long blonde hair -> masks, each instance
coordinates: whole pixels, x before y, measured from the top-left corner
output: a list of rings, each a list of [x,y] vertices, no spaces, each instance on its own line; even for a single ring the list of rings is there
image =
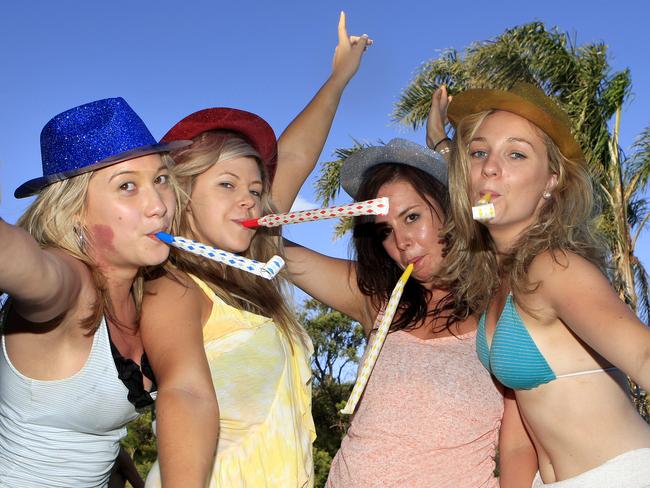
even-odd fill
[[[494,110],[474,114],[466,117],[457,125],[455,146],[450,164],[449,181],[451,200],[451,218],[445,230],[450,238],[447,253],[447,265],[441,277],[443,283],[454,284],[456,293],[466,301],[473,310],[484,311],[493,293],[502,285],[508,285],[515,295],[533,292],[539,284],[530,282],[527,272],[534,257],[548,251],[556,262],[566,251],[578,254],[594,264],[605,273],[606,253],[603,238],[596,232],[596,219],[599,212],[594,197],[592,180],[584,160],[571,160],[566,158],[547,134],[535,126],[546,147],[550,171],[557,175],[557,184],[548,200],[544,202],[535,223],[522,233],[511,247],[512,251],[497,260],[495,247],[487,228],[472,219],[469,169],[470,165],[469,144],[482,123]]]
[[[189,253],[172,249],[170,261],[173,267],[167,267],[173,276],[174,268],[193,275],[204,281],[217,296],[233,307],[272,318],[292,344],[295,339],[306,344],[307,338],[306,333],[287,304],[288,291],[287,280],[282,272],[279,280],[267,280],[235,268],[202,258]],[[192,145],[171,153],[176,163],[173,171],[180,188],[182,196],[173,227],[173,234],[196,239],[190,224],[188,212],[193,186],[197,177],[219,162],[242,157],[253,157],[257,162],[262,176],[263,188],[261,205],[263,214],[274,213],[274,208],[269,198],[270,182],[259,155],[252,146],[237,134],[226,131],[206,131],[195,137]],[[279,231],[262,227],[257,230],[248,249],[241,255],[265,262],[275,254],[282,254],[282,239]]]
[[[91,314],[82,320],[82,326],[92,334],[97,330],[101,318],[104,314],[115,323],[120,323],[115,316],[105,278],[88,251],[84,236],[88,234],[82,223],[90,181],[94,174],[94,170],[86,173],[56,182],[46,186],[19,219],[16,224],[30,233],[42,248],[57,248],[65,251],[86,265],[90,270],[98,295]],[[139,318],[143,294],[143,281],[142,272],[139,272],[132,286],[132,291]],[[171,168],[173,161],[167,153],[161,153],[160,156],[167,167]]]

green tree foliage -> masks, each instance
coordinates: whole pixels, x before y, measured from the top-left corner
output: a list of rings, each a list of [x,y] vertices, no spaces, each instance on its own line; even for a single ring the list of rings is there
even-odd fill
[[[152,430],[152,411],[150,410],[137,419],[128,424],[128,433],[121,443],[133,459],[140,474],[144,479],[155,461],[157,457],[157,451],[156,440]]]
[[[314,299],[307,299],[298,317],[312,339],[314,347],[312,362],[313,380],[312,411],[316,428],[317,438],[314,445],[314,459],[316,478],[315,487],[324,486],[331,462],[339,447],[348,425],[348,417],[342,415],[339,411],[344,405],[351,391],[354,370],[351,366],[358,363],[358,350],[365,341],[362,327],[357,322]]]

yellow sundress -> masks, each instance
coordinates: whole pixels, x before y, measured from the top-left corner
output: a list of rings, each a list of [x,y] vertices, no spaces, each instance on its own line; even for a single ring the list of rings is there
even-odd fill
[[[313,351],[310,343],[308,349],[297,341],[293,341],[293,352],[289,342],[270,318],[237,309],[226,304],[201,280],[190,275],[213,302],[211,314],[203,329],[203,340],[219,405],[220,417],[220,430],[217,452],[209,488],[313,487],[313,471],[312,444],[315,438],[315,429],[311,413],[311,381],[310,358]],[[161,486],[157,460],[147,479],[146,488]]]

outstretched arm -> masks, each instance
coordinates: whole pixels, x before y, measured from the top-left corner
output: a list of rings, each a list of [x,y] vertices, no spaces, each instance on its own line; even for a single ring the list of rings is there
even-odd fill
[[[447,136],[445,126],[447,119],[446,115],[448,106],[451,101],[452,97],[447,94],[446,86],[443,85],[435,90],[432,99],[429,114],[427,119],[426,136],[426,143],[428,147],[441,153],[447,160],[451,147],[451,141]]]
[[[372,42],[367,36],[348,36],[345,15],[342,11],[339,22],[338,31],[339,40],[335,52],[332,73],[311,101],[283,132],[278,142],[278,162],[275,176],[271,191],[272,199],[280,212],[288,212],[302,185],[314,168],[328,135],[344,89],[359,67],[363,53]]]
[[[374,310],[369,298],[361,293],[357,284],[354,262],[327,256],[285,240],[285,255],[287,263],[287,267],[292,283],[311,296],[330,307],[347,315],[362,325],[366,334],[369,334],[378,310]]]
[[[32,322],[46,322],[65,313],[75,305],[82,289],[82,278],[89,274],[84,264],[63,251],[54,249],[42,249],[30,234],[21,228],[7,223],[0,219],[0,278],[0,291],[5,292],[13,297],[17,312],[26,319]]]

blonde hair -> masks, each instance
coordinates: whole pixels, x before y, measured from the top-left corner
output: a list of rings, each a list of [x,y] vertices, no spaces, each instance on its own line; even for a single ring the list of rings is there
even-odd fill
[[[445,230],[449,237],[449,246],[447,250],[447,265],[441,276],[441,282],[454,285],[456,293],[475,311],[484,311],[492,295],[501,285],[508,285],[515,295],[532,292],[540,285],[529,281],[527,272],[535,256],[548,251],[556,262],[566,251],[578,254],[594,264],[605,273],[606,250],[602,237],[596,232],[596,219],[599,212],[593,194],[594,188],[584,160],[567,159],[547,134],[533,124],[546,147],[550,171],[557,175],[557,186],[552,190],[551,198],[545,201],[535,222],[513,244],[510,252],[497,261],[495,246],[486,227],[472,219],[469,169],[470,165],[469,144],[486,117],[495,112],[491,110],[469,115],[459,122],[456,133],[456,142],[450,165],[449,180],[451,199],[451,217]]]
[[[38,196],[19,219],[17,225],[29,232],[42,248],[50,247],[63,250],[88,266],[98,293],[98,298],[90,315],[82,320],[82,326],[92,334],[97,330],[101,317],[105,314],[114,322],[119,323],[113,313],[110,296],[106,284],[106,280],[86,248],[84,237],[87,233],[82,223],[90,181],[94,174],[94,170],[80,175],[52,183],[39,192]],[[139,272],[132,286],[138,317],[140,313],[143,293],[143,274]],[[173,167],[173,161],[167,153],[160,153],[161,158],[168,168]]]
[[[286,277],[281,272],[281,279],[277,281],[266,280],[241,270],[199,257],[189,253],[172,249],[170,259],[173,268],[167,267],[172,275],[174,268],[196,276],[207,284],[213,292],[228,304],[234,307],[272,318],[292,344],[295,339],[306,345],[307,337],[306,333],[287,304],[288,289]],[[196,239],[190,223],[188,207],[191,203],[191,196],[194,183],[197,177],[219,162],[242,157],[253,157],[257,162],[262,175],[263,187],[261,206],[263,214],[271,213],[275,211],[269,197],[270,183],[260,157],[253,147],[236,133],[225,131],[207,131],[195,137],[192,145],[172,153],[176,164],[173,170],[181,190],[182,198],[174,221],[173,230],[174,234]],[[282,239],[279,231],[262,227],[257,230],[248,249],[241,255],[265,262],[275,254],[282,254]]]

